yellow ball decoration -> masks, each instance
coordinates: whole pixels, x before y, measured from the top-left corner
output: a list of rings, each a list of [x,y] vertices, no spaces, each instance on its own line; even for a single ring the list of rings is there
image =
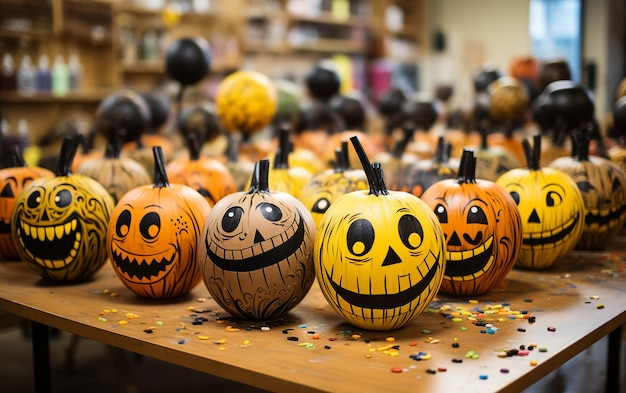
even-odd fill
[[[277,110],[277,90],[272,80],[262,73],[246,70],[242,70],[233,73],[226,77],[220,84],[216,93],[216,113],[227,130],[232,132],[239,131],[246,133],[252,133],[260,130],[271,122]]]

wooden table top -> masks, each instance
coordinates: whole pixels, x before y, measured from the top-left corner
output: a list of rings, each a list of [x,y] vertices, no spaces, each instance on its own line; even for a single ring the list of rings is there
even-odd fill
[[[518,391],[530,385],[581,351],[626,322],[626,254],[623,239],[605,252],[573,252],[549,271],[535,272],[513,270],[499,289],[474,299],[439,296],[430,308],[402,329],[389,332],[360,331],[344,322],[328,305],[315,283],[305,299],[282,320],[269,323],[232,321],[211,298],[202,282],[189,295],[181,299],[158,301],[138,298],[121,283],[108,263],[88,283],[61,285],[44,282],[22,262],[0,261],[0,309],[71,333],[158,359],[268,390],[290,392],[377,392],[454,391],[473,392]],[[525,356],[500,357],[497,353],[536,344]],[[492,331],[470,320],[478,314],[475,310],[488,312],[481,318],[495,327]],[[523,319],[518,313],[535,319]]]

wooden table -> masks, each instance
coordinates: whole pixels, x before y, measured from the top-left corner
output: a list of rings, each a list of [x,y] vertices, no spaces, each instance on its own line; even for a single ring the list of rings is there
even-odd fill
[[[618,249],[626,249],[623,241],[615,244],[614,251],[588,253],[574,252],[551,270],[542,272],[512,271],[501,288],[473,300],[439,296],[428,311],[400,330],[389,332],[366,332],[351,327],[330,309],[316,284],[306,298],[282,320],[269,323],[234,322],[217,306],[201,282],[188,297],[169,301],[152,301],[136,297],[117,278],[108,263],[90,282],[72,285],[57,285],[44,282],[22,262],[0,262],[0,309],[33,321],[37,391],[49,391],[47,327],[52,327],[151,357],[271,391],[298,392],[446,392],[450,391],[477,392],[518,391],[530,385],[607,334],[610,339],[608,389],[618,386],[620,329],[626,321],[626,257]],[[495,311],[510,309],[507,313],[483,316],[496,328],[491,332],[462,315],[456,319],[445,313],[490,309]],[[536,344],[527,356],[498,357],[498,352]],[[431,359],[416,360],[410,356],[421,352]],[[535,318],[534,324],[513,312]],[[205,319],[200,325],[197,318]]]

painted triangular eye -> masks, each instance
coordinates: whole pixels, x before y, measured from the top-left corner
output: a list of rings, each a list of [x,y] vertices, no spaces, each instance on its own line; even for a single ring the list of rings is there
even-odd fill
[[[0,197],[9,198],[13,198],[14,196],[14,194],[11,186],[9,183],[5,184],[5,185],[0,193]]]
[[[351,224],[347,232],[347,242],[348,250],[353,254],[357,256],[362,256],[368,253],[373,246],[375,234],[373,226],[367,219],[358,219]]]
[[[588,192],[594,190],[595,188],[590,182],[586,181],[582,181],[576,183],[579,189],[583,192]]]

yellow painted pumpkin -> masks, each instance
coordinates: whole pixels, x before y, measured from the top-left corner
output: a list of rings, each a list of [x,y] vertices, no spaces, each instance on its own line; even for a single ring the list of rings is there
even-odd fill
[[[104,187],[95,180],[81,174],[70,174],[69,169],[78,145],[78,138],[66,137],[63,142],[59,162],[54,176],[40,178],[32,181],[16,200],[11,219],[13,238],[21,259],[45,280],[57,282],[77,282],[87,280],[102,267],[107,258],[106,245],[106,232],[114,205],[113,199]]]
[[[125,194],[118,202],[113,212],[106,239],[107,250],[113,269],[122,283],[134,293],[141,297],[159,299],[175,298],[186,294],[202,280],[196,259],[198,239],[211,208],[206,200],[194,188],[181,184],[170,184],[165,169],[165,161],[160,147],[154,147],[155,173],[154,184],[137,187]]]
[[[493,182],[475,177],[476,159],[471,150],[465,150],[462,155],[457,178],[443,180],[434,184],[422,194],[421,199],[431,207],[442,226],[446,241],[446,268],[440,292],[458,296],[478,296],[498,287],[515,264],[521,247],[522,237],[522,224],[520,215],[515,202],[505,190]]]
[[[217,303],[226,311],[235,317],[251,320],[266,320],[280,317],[300,303],[310,289],[315,279],[313,264],[313,244],[316,232],[315,224],[311,215],[302,203],[288,193],[269,190],[268,183],[269,160],[264,159],[257,163],[249,191],[233,193],[225,197],[214,206],[206,222],[200,241],[198,258],[205,285]]]
[[[528,167],[524,168],[513,169],[500,176],[496,183],[510,193],[517,205],[522,219],[522,245],[516,266],[527,270],[539,270],[548,269],[570,252],[577,244],[582,234],[584,225],[584,204],[582,196],[575,182],[565,173],[557,169],[540,166],[541,136],[536,134],[533,138],[534,144],[532,148],[526,138],[522,142],[526,152]]]
[[[569,175],[574,181],[582,195],[585,207],[585,223],[582,235],[576,246],[577,249],[592,250],[601,250],[615,238],[626,222],[626,174],[618,165],[605,158],[589,154],[589,143],[592,135],[584,125],[572,131],[574,148],[572,156],[559,158],[550,163],[549,167],[558,169]]]
[[[279,146],[276,152],[273,164],[273,170],[269,172],[269,186],[271,190],[285,192],[299,199],[301,192],[305,185],[309,182],[313,175],[309,170],[299,166],[290,166],[289,161],[289,156],[291,151],[292,145],[290,141],[290,133],[288,129],[281,129],[279,133]]]
[[[19,255],[12,236],[11,229],[11,216],[16,200],[20,194],[32,181],[41,177],[49,177],[55,174],[47,169],[35,166],[27,166],[18,145],[15,145],[12,151],[13,163],[11,167],[4,168],[0,170],[0,255],[6,259],[18,259]]]
[[[441,226],[432,210],[419,198],[409,193],[398,191],[388,191],[384,183],[380,164],[370,165],[366,154],[355,136],[352,141],[359,155],[370,186],[370,191],[356,191],[343,195],[332,204],[322,219],[315,240],[314,256],[316,276],[322,292],[332,309],[346,321],[359,328],[371,330],[389,330],[401,328],[413,320],[429,305],[441,286],[446,264],[444,235]]]
[[[259,131],[271,122],[277,110],[277,91],[273,82],[265,75],[259,72],[247,70],[240,70],[229,75],[221,81],[216,92],[215,102],[217,114],[225,128],[231,132],[238,132],[250,133]]]

